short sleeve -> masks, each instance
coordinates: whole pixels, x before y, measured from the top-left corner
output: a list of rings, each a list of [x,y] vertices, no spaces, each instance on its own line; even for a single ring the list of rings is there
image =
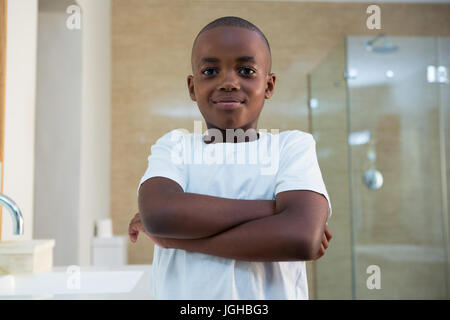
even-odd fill
[[[279,169],[277,173],[275,185],[275,195],[281,192],[291,190],[311,190],[323,194],[328,202],[328,218],[332,213],[331,203],[324,183],[318,162],[316,152],[316,142],[311,134],[297,130],[293,130],[286,136],[280,152],[280,160]]]
[[[150,178],[158,176],[168,178],[178,183],[184,191],[186,189],[187,177],[185,165],[182,159],[182,155],[181,153],[183,149],[181,141],[184,133],[175,129],[167,133],[157,140],[155,144],[151,146],[151,152],[148,158],[148,166],[141,180],[137,189],[137,193],[139,196],[139,189],[143,182],[144,182]]]

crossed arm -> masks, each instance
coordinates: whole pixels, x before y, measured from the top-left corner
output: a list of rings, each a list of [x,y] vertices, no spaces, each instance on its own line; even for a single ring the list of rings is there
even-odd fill
[[[155,177],[147,180],[140,187],[138,200],[141,224],[146,233],[154,240],[161,241],[169,247],[210,254],[233,259],[255,261],[279,261],[312,260],[318,255],[324,235],[328,206],[326,198],[322,195],[313,191],[299,190],[280,192],[275,200],[238,200],[184,192],[176,182],[162,177]]]

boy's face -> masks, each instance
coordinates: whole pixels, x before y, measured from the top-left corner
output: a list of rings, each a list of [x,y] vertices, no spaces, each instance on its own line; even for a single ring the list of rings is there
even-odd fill
[[[264,104],[264,99],[268,99],[272,96],[276,77],[273,73],[269,73],[271,63],[269,50],[264,40],[258,33],[244,28],[234,27],[217,27],[204,32],[198,37],[193,49],[192,58],[193,75],[187,77],[189,92],[192,100],[197,102],[199,109],[205,120],[208,128],[229,129],[241,128],[245,131],[250,128],[256,129],[258,118]],[[244,102],[234,106],[218,103],[218,101],[237,99]],[[238,61],[239,57],[253,57],[254,61]],[[215,58],[215,62],[204,58]]]

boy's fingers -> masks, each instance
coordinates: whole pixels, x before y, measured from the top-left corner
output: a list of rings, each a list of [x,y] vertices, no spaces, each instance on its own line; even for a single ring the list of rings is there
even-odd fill
[[[325,253],[325,249],[322,243],[320,250],[319,251],[319,257],[323,256]]]
[[[322,244],[321,245],[321,246],[318,253],[317,252],[317,256],[313,259],[316,260],[323,256],[325,252],[325,250]]]
[[[130,239],[132,242],[136,242],[139,232],[143,232],[146,233],[146,231],[141,222],[139,212],[133,217],[133,218],[130,222],[128,231]]]
[[[131,224],[129,228],[129,233],[130,235],[134,234],[138,235],[137,234],[141,231],[139,225],[133,224]]]
[[[131,219],[130,224],[133,224],[141,220],[140,219],[139,213],[138,213]]]
[[[130,233],[132,229],[136,222],[134,217],[130,222],[129,225],[129,231]]]
[[[142,232],[145,232],[146,231],[141,223],[140,222],[137,226],[137,229]]]
[[[325,249],[329,248],[328,247],[328,241],[326,236],[325,235],[324,233],[322,240],[322,244]]]
[[[332,233],[330,229],[329,229],[327,225],[325,228],[325,234],[328,240],[330,240],[332,237]]]
[[[130,222],[128,233],[129,231],[129,234],[135,233],[136,231],[136,229],[135,224],[131,223]]]

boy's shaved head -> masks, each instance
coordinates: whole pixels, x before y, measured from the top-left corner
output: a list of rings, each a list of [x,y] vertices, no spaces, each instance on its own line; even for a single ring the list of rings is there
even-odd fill
[[[270,74],[271,68],[271,52],[269,43],[267,39],[261,30],[256,26],[250,22],[244,19],[238,17],[232,16],[226,16],[217,19],[211,22],[201,29],[194,41],[191,53],[191,66],[194,71],[193,61],[194,53],[194,49],[197,43],[197,40],[202,33],[208,30],[213,29],[219,27],[238,27],[247,29],[255,32],[259,34],[265,42],[269,53],[268,62],[268,71]]]

